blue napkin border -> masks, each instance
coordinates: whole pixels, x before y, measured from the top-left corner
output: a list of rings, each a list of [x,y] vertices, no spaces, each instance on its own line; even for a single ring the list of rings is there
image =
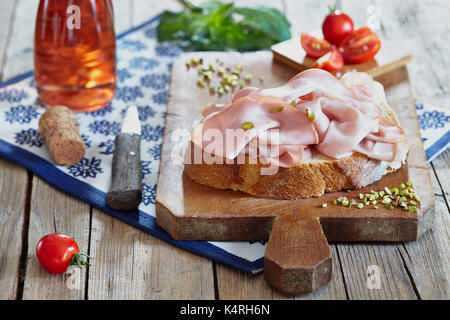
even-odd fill
[[[177,241],[172,239],[169,234],[156,224],[156,218],[139,210],[136,210],[124,212],[113,210],[106,205],[106,193],[103,192],[88,184],[70,176],[57,169],[53,164],[43,158],[0,139],[0,156],[29,170],[59,189],[122,221],[146,232],[162,240],[175,246],[252,274],[257,274],[263,270],[264,259],[262,258],[252,261],[241,258],[226,251],[205,241]],[[16,83],[34,75],[32,70],[0,83],[0,88]],[[143,28],[160,18],[161,13],[149,20],[118,35],[118,39]]]

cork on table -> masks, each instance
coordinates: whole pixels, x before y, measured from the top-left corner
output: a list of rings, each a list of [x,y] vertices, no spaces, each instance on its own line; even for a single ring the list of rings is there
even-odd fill
[[[332,243],[330,247],[333,260],[333,281],[316,292],[306,295],[283,295],[266,284],[262,274],[254,276],[172,246],[116,219],[54,188],[37,176],[10,162],[0,158],[0,299],[322,299],[450,299],[449,280],[450,251],[449,230],[450,151],[445,151],[429,165],[436,202],[436,220],[433,229],[418,241],[409,243],[370,244],[366,243]],[[400,1],[378,1],[388,42],[409,48],[414,57],[408,68],[414,97],[419,101],[444,106],[449,106],[449,81],[446,67],[450,62],[447,53],[450,42],[445,27],[450,6],[449,1],[409,1],[407,5]],[[0,4],[0,81],[5,80],[32,69],[34,21],[38,2],[34,0],[4,0]],[[96,258],[94,266],[64,275],[49,275],[39,264],[35,255],[35,245],[42,236],[53,231],[70,234],[76,238],[81,250]],[[123,32],[151,18],[165,9],[181,10],[181,2],[174,0],[166,1],[114,0],[116,33]],[[293,35],[316,28],[327,12],[327,1],[270,0],[263,3],[283,10],[291,22]],[[366,9],[372,2],[368,1],[343,1],[343,9],[354,18],[356,24],[365,25]],[[379,270],[381,283],[376,289],[367,287],[367,271]],[[248,5],[250,1],[236,0],[236,5]]]

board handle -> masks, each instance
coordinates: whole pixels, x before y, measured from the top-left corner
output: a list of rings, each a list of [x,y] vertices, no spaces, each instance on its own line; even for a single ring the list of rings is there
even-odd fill
[[[287,294],[297,294],[310,292],[314,291],[332,279],[332,258],[330,249],[326,238],[322,230],[319,219],[315,217],[307,217],[299,213],[288,213],[277,216],[274,222],[266,250],[264,260],[264,277],[267,282],[281,292]]]

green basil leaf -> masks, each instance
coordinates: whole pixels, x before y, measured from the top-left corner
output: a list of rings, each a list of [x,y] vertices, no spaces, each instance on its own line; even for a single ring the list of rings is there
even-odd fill
[[[193,50],[215,50],[219,51],[234,50],[254,50],[267,49],[275,43],[289,39],[291,35],[289,30],[290,24],[282,13],[276,9],[264,6],[253,8],[235,7],[233,3],[223,3],[219,1],[210,1],[197,6],[187,1],[183,0],[188,10],[177,13],[169,11],[163,12],[157,31],[158,41],[176,40],[180,46]]]

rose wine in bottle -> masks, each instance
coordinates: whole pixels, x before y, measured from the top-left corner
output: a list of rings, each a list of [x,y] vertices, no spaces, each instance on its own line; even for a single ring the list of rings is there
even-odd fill
[[[114,96],[116,85],[116,49],[112,0],[40,0],[36,23],[35,35],[34,76],[39,98],[44,104],[51,106],[64,105],[76,111],[92,111],[104,107]]]

